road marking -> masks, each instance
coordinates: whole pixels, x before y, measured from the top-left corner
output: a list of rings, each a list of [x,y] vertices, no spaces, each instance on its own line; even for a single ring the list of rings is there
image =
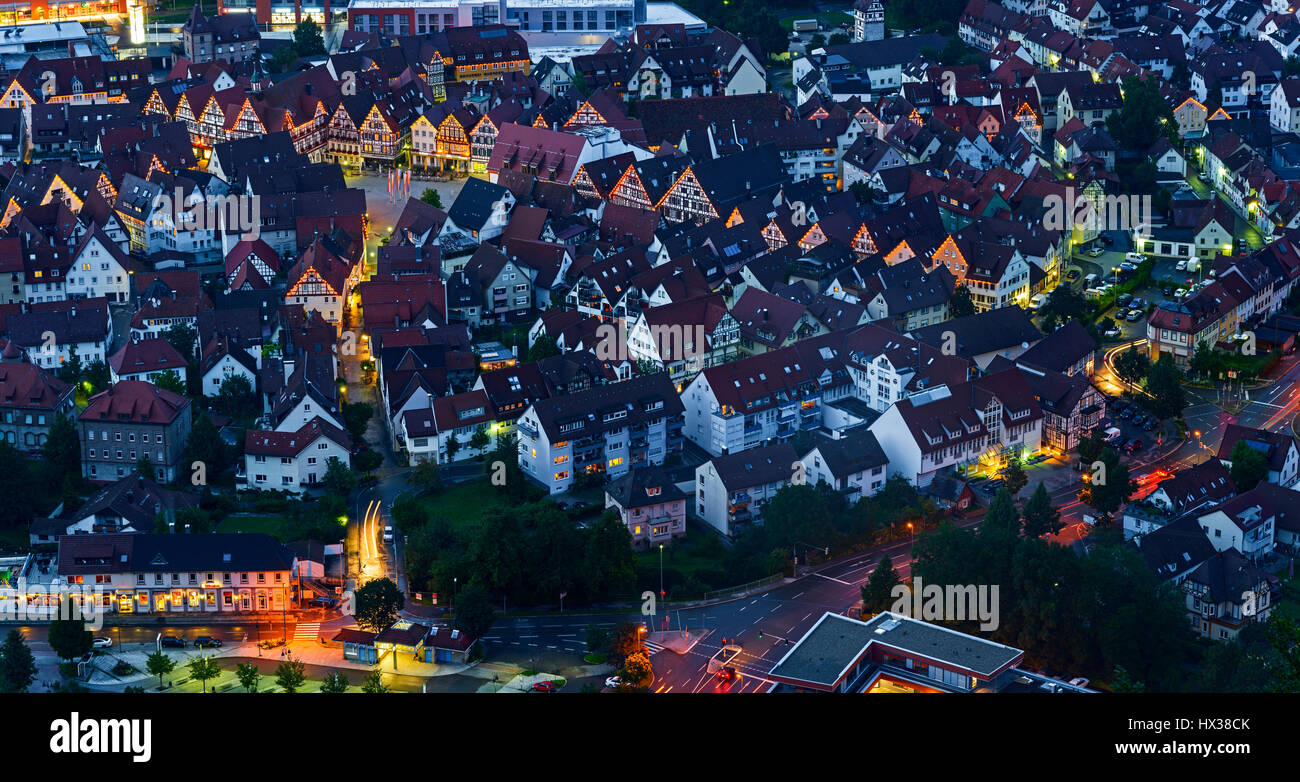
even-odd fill
[[[815,573],[812,575],[816,575],[829,580],[842,584],[847,585],[851,585],[850,582],[843,581],[820,573]]]
[[[540,636],[536,635],[520,635],[520,638],[537,638]]]
[[[806,593],[802,592],[801,592],[791,598],[792,600],[796,600],[804,594]]]

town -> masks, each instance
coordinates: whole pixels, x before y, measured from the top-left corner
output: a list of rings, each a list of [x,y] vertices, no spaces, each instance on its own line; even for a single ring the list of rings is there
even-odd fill
[[[1243,693],[1300,691],[1300,354],[1300,13],[1281,0],[862,0],[811,4],[800,0],[354,0],[334,3],[32,0],[0,12],[0,692],[75,693]]]

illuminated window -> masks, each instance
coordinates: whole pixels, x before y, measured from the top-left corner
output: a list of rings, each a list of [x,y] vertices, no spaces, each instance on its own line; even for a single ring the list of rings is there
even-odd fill
[[[620,465],[623,461],[623,457],[617,457],[608,461],[608,465],[612,467]]]

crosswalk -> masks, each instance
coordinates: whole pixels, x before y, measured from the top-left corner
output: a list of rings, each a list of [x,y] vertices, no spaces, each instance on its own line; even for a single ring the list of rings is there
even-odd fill
[[[293,633],[292,640],[296,642],[304,641],[313,643],[317,642],[321,622],[311,622],[309,623],[300,623],[296,625]]]
[[[666,647],[652,642],[645,642],[648,651],[648,655],[652,656],[657,653],[663,651]]]

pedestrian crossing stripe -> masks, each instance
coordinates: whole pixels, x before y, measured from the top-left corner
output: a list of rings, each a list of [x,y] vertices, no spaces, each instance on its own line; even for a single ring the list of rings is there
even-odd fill
[[[296,625],[293,636],[293,640],[297,641],[301,640],[310,641],[316,641],[319,634],[320,622],[314,623],[304,623]]]
[[[666,648],[662,646],[651,642],[646,642],[645,644],[648,650],[648,655],[652,656],[653,655],[665,649]]]

